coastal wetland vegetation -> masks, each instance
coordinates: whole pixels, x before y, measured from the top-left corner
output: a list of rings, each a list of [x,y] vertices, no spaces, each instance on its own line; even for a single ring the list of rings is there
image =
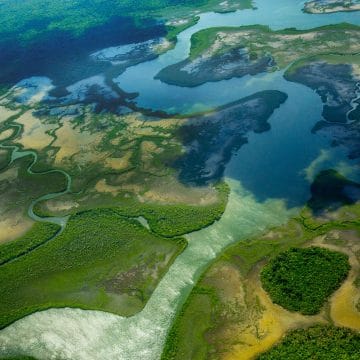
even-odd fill
[[[352,349],[356,348],[358,340],[357,333],[360,329],[360,314],[358,310],[360,302],[360,290],[357,279],[360,278],[359,247],[360,226],[359,221],[359,204],[344,205],[335,209],[330,207],[326,209],[328,203],[324,202],[323,213],[317,214],[307,205],[298,216],[290,220],[287,225],[267,230],[262,236],[241,241],[225,250],[206,270],[179,312],[168,335],[162,359],[224,359],[283,358],[293,350],[295,345],[312,337],[317,339],[304,344],[304,352],[299,359],[309,359],[305,355],[314,350],[316,341],[323,341],[320,351],[322,358],[331,358],[332,353],[342,354],[345,359],[353,359]],[[291,257],[294,261],[285,261],[288,268],[285,275],[288,285],[277,287],[275,273],[281,272],[281,259]],[[314,279],[310,287],[325,276],[325,280],[307,297],[308,291],[302,291],[309,284],[308,277]],[[326,330],[334,339],[332,345],[326,342]],[[277,302],[285,307],[276,304],[276,294],[283,291],[283,298]],[[295,289],[302,289],[297,297]],[[335,266],[331,266],[330,262],[335,262]],[[305,265],[306,271],[300,271]],[[347,351],[342,343],[347,344]]]

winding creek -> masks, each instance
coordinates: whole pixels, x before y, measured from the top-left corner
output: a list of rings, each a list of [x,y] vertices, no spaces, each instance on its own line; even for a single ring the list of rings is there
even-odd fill
[[[66,179],[66,188],[62,191],[54,193],[46,194],[34,200],[30,205],[28,209],[28,213],[29,217],[35,221],[42,222],[50,222],[61,226],[61,230],[55,235],[57,236],[63,231],[67,223],[68,217],[40,217],[35,214],[33,210],[37,203],[46,200],[54,199],[70,192],[71,190],[71,178],[69,174],[62,170],[58,169],[54,169],[43,172],[33,172],[32,169],[37,162],[38,156],[35,151],[25,150],[21,150],[18,146],[14,145],[6,145],[0,144],[0,148],[7,149],[11,151],[11,155],[9,165],[10,165],[16,160],[24,157],[31,156],[34,160],[27,166],[27,172],[30,174],[45,175],[51,173],[58,173],[63,175]],[[12,124],[11,127],[16,128],[18,134],[21,130],[21,125],[16,124]]]
[[[116,80],[120,87],[129,92],[138,91],[140,94],[136,101],[141,106],[170,111],[182,111],[189,112],[224,104],[262,90],[279,90],[288,94],[289,98],[270,118],[271,130],[262,134],[249,134],[248,144],[243,146],[227,165],[225,177],[231,189],[228,205],[222,219],[206,229],[187,235],[189,246],[175,261],[156,289],[143,311],[133,317],[127,318],[103,312],[74,309],[51,309],[25,317],[0,332],[0,354],[28,354],[40,359],[137,359],[156,360],[160,358],[163,345],[175,314],[208,264],[231,243],[259,233],[272,226],[280,225],[297,212],[299,208],[309,197],[309,182],[319,170],[332,167],[356,180],[358,175],[354,170],[355,164],[348,160],[342,147],[329,148],[327,140],[311,133],[312,126],[321,119],[322,105],[320,98],[315,92],[301,85],[284,80],[282,71],[205,84],[195,88],[181,88],[165,84],[153,78],[161,68],[186,58],[190,47],[190,37],[196,31],[214,26],[235,26],[253,24],[267,24],[273,29],[292,27],[302,29],[346,21],[360,25],[359,13],[339,13],[324,15],[309,15],[301,12],[303,1],[280,0],[276,2],[268,0],[257,0],[257,10],[245,10],[227,14],[206,13],[201,15],[199,23],[179,35],[179,40],[175,48],[155,60],[131,67]],[[33,155],[34,160],[28,169],[29,173],[36,160],[36,152],[21,152],[14,147],[12,160],[19,156]],[[46,195],[38,200],[59,196],[71,189],[71,178],[63,172],[68,180],[68,187],[65,192]],[[29,207],[29,214],[35,220],[40,220],[32,211],[34,203]],[[64,226],[67,219],[52,219]]]

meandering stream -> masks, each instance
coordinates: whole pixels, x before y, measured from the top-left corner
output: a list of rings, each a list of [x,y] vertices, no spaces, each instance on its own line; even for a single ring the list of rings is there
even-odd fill
[[[31,170],[35,165],[37,163],[38,157],[37,153],[35,151],[27,150],[23,150],[19,147],[15,145],[6,145],[0,144],[0,148],[7,149],[11,151],[11,155],[9,165],[11,165],[17,159],[29,156],[33,158],[33,160],[28,166],[26,171],[30,174],[45,175],[51,173],[58,173],[63,175],[66,179],[66,188],[62,191],[54,193],[46,194],[36,199],[29,205],[28,212],[29,217],[35,221],[44,222],[50,222],[61,226],[61,231],[56,234],[57,237],[64,229],[67,223],[68,217],[40,217],[35,214],[33,210],[36,204],[44,200],[48,200],[56,198],[66,194],[71,191],[71,178],[69,174],[62,170],[58,169],[54,169],[42,172],[35,172]],[[16,124],[12,124],[11,127],[16,128],[18,133],[21,131],[21,125]]]
[[[184,59],[189,51],[191,35],[198,30],[214,26],[228,26],[254,24],[268,24],[274,29],[290,27],[307,28],[346,21],[360,25],[359,13],[341,13],[325,15],[309,15],[301,12],[303,1],[280,0],[276,2],[268,0],[258,0],[258,10],[245,10],[229,14],[202,13],[198,24],[180,34],[176,47],[156,60],[140,64],[129,69],[116,80],[125,91],[139,91],[138,105],[170,111],[191,111],[220,105],[266,89],[282,90],[290,97],[270,118],[271,130],[262,134],[250,134],[248,144],[242,147],[226,168],[226,179],[231,188],[229,202],[222,219],[206,229],[188,235],[189,246],[175,261],[154,292],[143,311],[132,317],[126,318],[102,312],[73,309],[53,309],[36,313],[18,321],[0,332],[0,353],[31,355],[39,359],[128,359],[159,360],[169,328],[177,311],[185,300],[198,278],[209,263],[232,242],[260,233],[269,227],[281,224],[296,213],[309,196],[309,182],[315,173],[324,168],[333,167],[355,179],[356,175],[352,170],[354,164],[348,160],[342,147],[329,149],[327,140],[311,133],[311,128],[321,119],[322,105],[320,98],[315,92],[301,85],[285,81],[281,71],[202,85],[196,88],[180,88],[162,83],[152,78],[161,68]],[[34,215],[30,206],[29,215]]]

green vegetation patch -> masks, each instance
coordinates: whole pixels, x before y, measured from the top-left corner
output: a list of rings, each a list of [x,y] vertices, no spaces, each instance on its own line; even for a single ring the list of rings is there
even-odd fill
[[[84,212],[71,216],[65,230],[55,238],[25,255],[0,267],[0,280],[2,291],[0,314],[0,328],[1,328],[30,313],[52,307],[63,307],[68,306],[107,311],[123,315],[132,315],[142,309],[163,275],[176,257],[186,247],[186,241],[181,238],[166,239],[149,231],[136,220],[125,218],[109,208]]]
[[[10,261],[15,259],[20,256],[24,255],[29,252],[40,246],[53,237],[60,230],[60,226],[55,224],[49,223],[35,223],[31,229],[23,236],[13,241],[8,242],[0,245],[0,266]]]
[[[262,72],[282,69],[302,58],[327,54],[342,54],[345,58],[358,52],[357,44],[360,37],[359,26],[342,23],[340,24],[324,26],[307,30],[299,30],[291,28],[275,31],[271,30],[268,26],[256,25],[237,27],[214,27],[201,30],[192,35],[189,58],[163,68],[155,77],[169,84],[190,87],[197,86],[210,81],[216,81],[249,75],[254,75]]]
[[[245,324],[248,314],[259,311],[259,302],[251,301],[248,309],[240,301],[234,301],[231,295],[225,296],[221,286],[229,281],[222,270],[223,266],[237,270],[240,275],[247,276],[254,265],[266,257],[289,248],[289,238],[293,239],[292,244],[300,244],[306,240],[302,237],[298,238],[297,222],[293,221],[285,227],[277,229],[280,237],[273,240],[259,238],[244,240],[226,249],[224,253],[211,264],[201,277],[177,315],[167,337],[162,356],[162,360],[203,359],[218,359],[223,355],[224,349],[230,346],[228,339],[219,338],[217,334],[218,330],[233,326],[238,321]]]
[[[34,162],[33,156],[29,155],[18,159],[11,163],[12,164],[1,171],[0,188],[0,193],[2,197],[2,202],[0,205],[7,210],[13,210],[18,212],[20,208],[26,209],[32,201],[46,194],[60,192],[65,190],[67,186],[67,178],[61,173],[53,170],[49,170],[44,172],[39,172],[29,173],[29,168],[31,169]]]
[[[245,297],[243,301],[239,300],[243,278],[248,285],[254,283],[254,272],[258,272],[257,265],[269,258],[295,247],[299,247],[319,236],[323,236],[334,230],[359,230],[359,214],[360,209],[358,205],[344,207],[338,211],[337,220],[315,218],[309,210],[304,209],[299,218],[293,219],[287,224],[273,229],[262,236],[240,241],[226,249],[223,254],[214,261],[203,274],[173,321],[173,325],[168,335],[162,356],[162,360],[169,360],[190,358],[195,359],[219,359],[232,348],[234,344],[241,342],[244,338],[238,337],[240,330],[230,332],[235,325],[238,330],[253,326],[263,311],[262,304],[254,294],[245,287]],[[234,282],[235,274],[239,274],[238,280]],[[346,265],[347,270],[348,268],[346,256],[344,256]],[[339,255],[343,259],[342,254],[334,253]]]
[[[180,205],[157,205],[147,204],[145,205],[137,204],[132,208],[117,208],[116,211],[125,216],[143,216],[148,222],[150,227],[154,232],[163,236],[170,237],[177,236],[200,230],[210,225],[221,218],[226,206],[227,201],[225,200],[213,205],[204,206]]]
[[[348,257],[344,254],[317,247],[311,247],[309,248],[293,248],[280,254],[271,260],[263,269],[261,273],[261,279],[263,287],[269,294],[273,302],[291,311],[298,311],[309,316],[318,313],[326,300],[340,285],[347,275],[350,269]]]
[[[36,360],[35,358],[27,356],[17,356],[19,357],[14,357],[0,358],[3,360]]]
[[[175,320],[167,338],[161,359],[164,360],[187,359],[200,360],[208,358],[208,345],[204,338],[206,333],[212,325],[212,317],[213,309],[217,300],[216,295],[210,290],[196,286],[189,297]]]
[[[116,213],[125,217],[144,217],[147,221],[152,231],[164,237],[171,237],[178,236],[202,229],[210,225],[220,219],[225,210],[228,199],[229,191],[229,187],[224,181],[215,185],[219,199],[215,204],[203,205],[171,204],[167,205],[149,202],[145,203],[141,203],[135,199],[122,196],[116,197],[104,194],[100,197],[91,197],[91,193],[85,193],[86,202],[81,201],[83,194],[79,195],[79,208],[75,208],[71,211],[81,211],[93,208],[111,207]],[[54,213],[48,210],[46,206],[46,202],[41,202],[36,205],[34,210],[38,216],[46,217],[49,216],[63,216],[68,215],[69,211]]]
[[[153,1],[143,0],[135,2],[132,0],[109,0],[105,2],[101,0],[96,0],[90,1],[80,0],[75,3],[56,0],[51,1],[39,0],[30,0],[26,1],[3,1],[1,4],[1,11],[2,23],[0,27],[0,34],[7,40],[14,40],[14,38],[20,38],[27,41],[35,39],[50,33],[55,30],[67,31],[73,34],[78,35],[90,28],[107,23],[112,18],[118,16],[131,16],[138,20],[139,23],[142,18],[154,17],[161,17],[170,18],[178,16],[186,16],[193,13],[199,9],[203,12],[213,10],[221,11],[232,10],[251,7],[251,0],[232,0],[228,1],[228,7],[219,6],[220,0],[199,0],[195,1],[191,0],[155,0]]]
[[[257,360],[306,360],[310,359],[323,360],[339,359],[344,360],[359,360],[360,338],[360,334],[345,328],[338,328],[331,326],[322,326],[318,325],[307,329],[299,329],[291,332],[285,337],[283,341],[267,352],[259,356]]]
[[[11,158],[11,152],[6,149],[0,149],[0,171],[6,168],[10,162]]]
[[[200,18],[199,16],[194,16],[189,19],[185,20],[185,22],[179,25],[171,25],[171,24],[166,26],[167,34],[166,36],[167,40],[176,42],[175,41],[177,40],[177,35],[180,33],[193,26],[196,25]]]

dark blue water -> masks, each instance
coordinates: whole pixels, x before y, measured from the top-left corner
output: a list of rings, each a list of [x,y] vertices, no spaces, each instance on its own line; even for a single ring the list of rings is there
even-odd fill
[[[88,55],[92,52],[110,46],[146,41],[166,34],[165,25],[153,19],[145,19],[135,24],[133,18],[120,16],[111,19],[105,24],[91,28],[78,36],[66,31],[53,30],[35,41],[25,44],[15,40],[0,41],[0,85],[12,85],[25,78],[33,76],[46,76],[52,79],[55,85],[64,87],[77,81],[97,74],[109,68],[109,64],[91,61]],[[28,24],[29,29],[33,29],[46,27],[48,20],[38,20],[36,23],[32,22]]]

